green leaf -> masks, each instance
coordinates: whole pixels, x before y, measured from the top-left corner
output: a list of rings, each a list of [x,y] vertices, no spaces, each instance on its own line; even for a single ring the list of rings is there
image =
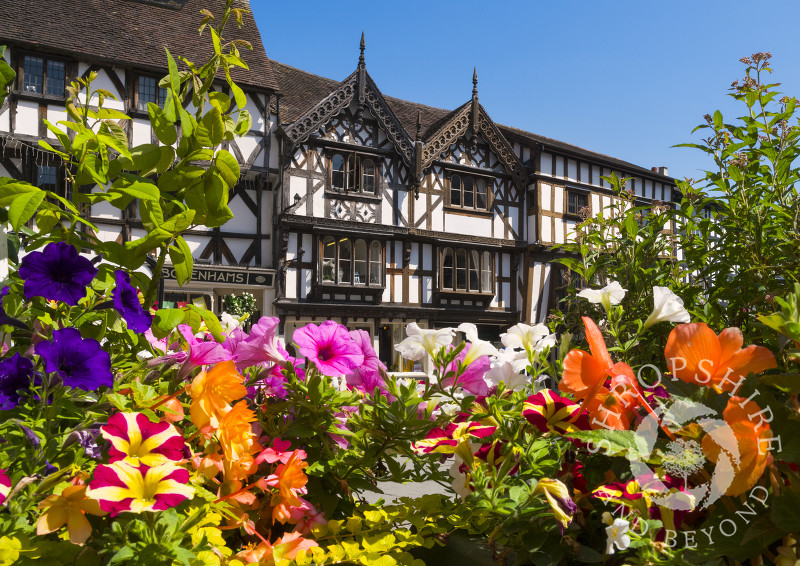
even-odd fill
[[[154,316],[152,327],[153,334],[160,339],[166,337],[175,327],[184,322],[186,312],[182,309],[177,309],[170,308],[157,310]]]
[[[173,122],[174,120],[169,120],[164,110],[154,103],[150,102],[148,105],[148,113],[152,127],[156,135],[160,142],[168,146],[173,145],[177,140],[177,132]]]
[[[219,109],[220,112],[223,113],[227,112],[230,108],[231,101],[229,96],[224,93],[216,91],[213,91],[208,94],[209,99],[213,106]]]
[[[225,338],[222,334],[222,328],[218,319],[214,313],[206,309],[193,304],[189,304],[185,307],[194,312],[203,319],[209,331],[218,342],[223,342]]]
[[[246,104],[246,97],[242,89],[233,81],[229,79],[228,83],[234,96],[235,101],[237,106],[240,112],[245,110]]]
[[[164,215],[159,199],[148,199],[146,200],[141,200],[139,204],[143,227],[150,232],[160,228],[163,230],[168,230],[163,227],[164,221]]]
[[[9,221],[14,231],[18,231],[21,226],[31,219],[44,199],[45,195],[45,191],[39,190],[36,192],[26,192],[22,194],[11,203],[8,212]]]
[[[216,167],[225,183],[227,184],[229,188],[233,188],[238,183],[240,175],[240,167],[234,156],[229,152],[225,150],[220,150],[216,156]]]
[[[178,285],[182,286],[191,279],[193,267],[193,260],[191,251],[183,237],[178,237],[175,242],[176,245],[170,246],[169,251],[169,257],[175,269],[176,277]]]
[[[645,438],[634,431],[624,430],[600,430],[570,432],[569,437],[587,442],[591,453],[600,452],[609,456],[624,456],[630,459],[643,459],[649,456]]]
[[[214,147],[218,145],[222,142],[225,132],[225,128],[221,113],[218,108],[212,106],[212,109],[204,115],[195,133],[197,141],[204,147]]]
[[[156,186],[151,183],[136,181],[127,186],[116,186],[111,189],[112,191],[117,192],[142,200],[156,201],[160,200],[160,192],[157,186]]]
[[[176,62],[167,48],[165,47],[168,62],[169,76],[171,89],[174,95],[178,94],[180,90],[180,78]]]
[[[37,230],[41,233],[49,233],[60,220],[60,214],[53,210],[49,209],[41,209],[36,216],[36,224]]]

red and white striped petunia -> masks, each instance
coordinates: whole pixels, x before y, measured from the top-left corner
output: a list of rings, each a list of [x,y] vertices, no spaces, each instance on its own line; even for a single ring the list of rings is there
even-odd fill
[[[165,422],[153,422],[145,415],[141,413],[117,413],[110,418],[107,424],[100,429],[102,434],[113,446],[109,449],[110,463],[122,461],[134,466],[141,464],[151,467],[183,460],[185,443],[183,437],[172,424]]]
[[[98,501],[101,509],[110,513],[112,517],[122,512],[140,513],[144,511],[157,511],[176,506],[186,499],[191,499],[194,494],[194,488],[188,485],[189,473],[186,469],[170,464],[152,467],[142,464],[135,466],[128,464],[122,460],[109,465],[100,465],[95,469],[93,481],[89,485],[87,496]]]
[[[4,503],[11,489],[11,482],[6,470],[0,468],[0,506]]]
[[[423,453],[429,453],[433,452],[447,454],[458,454],[468,466],[472,467],[473,459],[473,452],[470,442],[470,438],[485,438],[491,436],[496,431],[497,427],[484,425],[479,422],[462,421],[451,423],[444,428],[434,428],[427,434],[425,438],[415,443],[415,449]],[[462,415],[457,420],[462,419],[466,416]]]

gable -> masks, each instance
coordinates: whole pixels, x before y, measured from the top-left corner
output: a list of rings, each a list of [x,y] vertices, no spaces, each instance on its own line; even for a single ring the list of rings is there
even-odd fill
[[[339,85],[336,89],[295,121],[281,128],[284,136],[295,146],[315,135],[320,135],[327,138],[347,134],[350,139],[347,143],[367,142],[373,132],[364,132],[364,125],[357,127],[359,113],[363,123],[368,124],[371,118],[382,132],[390,147],[396,150],[405,164],[410,167],[414,158],[414,147],[413,143],[372,80],[363,68],[359,68]],[[384,143],[379,140],[372,143]]]

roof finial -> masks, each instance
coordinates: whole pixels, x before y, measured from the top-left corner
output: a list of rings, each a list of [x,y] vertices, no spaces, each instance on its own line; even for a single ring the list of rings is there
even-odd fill
[[[415,140],[420,140],[421,129],[422,125],[421,120],[421,112],[419,109],[418,111],[416,123],[416,133]]]
[[[474,67],[472,82],[473,82],[473,88],[472,93],[474,97],[477,97],[478,93],[477,85],[478,81],[477,73],[477,69],[478,68]]]
[[[365,59],[364,55],[365,49],[365,36],[363,30],[362,31],[360,45],[360,49],[359,66],[364,68],[365,64]]]

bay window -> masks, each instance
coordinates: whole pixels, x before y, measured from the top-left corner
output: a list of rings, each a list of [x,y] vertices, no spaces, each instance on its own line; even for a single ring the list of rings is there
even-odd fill
[[[358,238],[325,236],[320,239],[321,248],[320,259],[320,280],[321,284],[381,286],[383,282],[384,265],[383,256],[383,248],[380,241]]]
[[[447,291],[456,291],[478,293],[493,293],[493,272],[492,258],[490,252],[446,247],[440,253],[440,290]]]

